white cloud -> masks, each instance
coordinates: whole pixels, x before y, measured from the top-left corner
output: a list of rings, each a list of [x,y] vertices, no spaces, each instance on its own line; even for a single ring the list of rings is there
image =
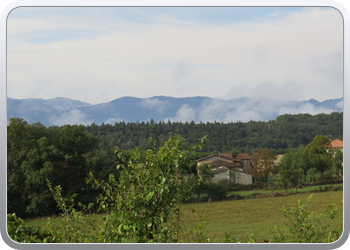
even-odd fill
[[[224,123],[241,121],[242,122],[247,122],[251,120],[258,121],[267,121],[271,119],[274,119],[278,116],[284,114],[290,114],[307,113],[313,115],[321,113],[329,114],[337,110],[321,107],[317,107],[309,103],[296,107],[296,103],[293,101],[283,101],[264,98],[255,98],[251,99],[240,99],[223,101],[218,99],[208,100],[204,101],[199,109],[195,110],[187,105],[182,106],[178,111],[176,117],[170,118],[171,121],[180,121],[184,122],[193,120],[196,122],[224,122]]]
[[[176,116],[171,118],[167,118],[163,120],[165,121],[167,121],[169,120],[173,122],[187,122],[196,121],[196,113],[195,109],[186,104],[183,104],[180,109],[176,112]]]
[[[140,105],[145,108],[153,110],[156,110],[157,113],[162,114],[167,108],[171,106],[171,105],[168,101],[164,100],[165,101],[160,100],[157,98],[148,98],[150,99],[145,99],[141,100],[141,101]]]
[[[226,96],[230,92],[235,98],[243,93],[247,96],[255,96],[258,92],[264,96],[277,96],[281,99],[296,99],[300,100],[314,98],[318,100],[337,98],[343,95],[342,68],[343,29],[341,15],[335,9],[329,8],[294,13],[285,17],[266,21],[250,22],[235,24],[205,24],[175,20],[169,25],[161,22],[147,23],[114,22],[112,18],[107,26],[93,26],[102,31],[102,35],[74,41],[61,41],[44,44],[27,44],[19,36],[25,31],[32,31],[37,23],[41,30],[51,27],[55,30],[61,27],[56,23],[52,24],[39,21],[28,22],[27,26],[21,27],[24,21],[13,20],[9,23],[8,58],[8,95],[17,98],[39,97],[46,98],[61,96],[82,100],[93,104],[109,101],[122,96],[148,97],[158,95],[181,97],[188,96],[204,96],[217,97]],[[49,78],[45,87],[40,89],[36,83]],[[71,29],[82,27],[80,23],[72,23]],[[107,96],[96,95],[101,89],[105,90]],[[107,28],[109,32],[103,33]]]
[[[340,101],[336,104],[336,108],[343,109],[343,100]]]
[[[110,118],[105,121],[104,122],[105,124],[109,124],[114,125],[116,123],[118,123],[124,121],[123,119],[117,118]]]
[[[278,114],[280,115],[285,114],[292,114],[307,113],[313,115],[321,113],[329,114],[333,112],[334,112],[334,110],[321,107],[316,107],[313,105],[309,103],[306,104],[301,106],[297,108],[286,107],[282,107],[278,110]]]
[[[81,125],[79,124],[85,125],[90,124],[94,121],[86,119],[85,114],[77,109],[73,109],[68,112],[64,112],[63,114],[58,116],[54,115],[53,115],[49,117],[49,122],[58,126],[62,126],[67,124],[72,125],[76,124]]]

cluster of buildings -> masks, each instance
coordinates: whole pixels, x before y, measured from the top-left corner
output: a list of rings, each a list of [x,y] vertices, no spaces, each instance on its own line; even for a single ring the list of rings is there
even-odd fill
[[[248,185],[253,183],[253,178],[250,173],[250,169],[254,167],[250,159],[249,154],[218,153],[219,154],[213,154],[196,160],[197,165],[196,168],[199,175],[199,168],[204,165],[208,164],[212,169],[214,173],[213,181],[216,182],[220,180],[228,180],[236,184]],[[336,139],[331,142],[331,147],[339,149],[343,152],[343,141]],[[274,164],[277,165],[280,161],[283,155],[277,155],[274,161]]]

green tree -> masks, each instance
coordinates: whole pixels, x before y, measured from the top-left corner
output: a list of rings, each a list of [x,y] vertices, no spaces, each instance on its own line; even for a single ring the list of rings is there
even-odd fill
[[[85,127],[81,125],[66,125],[59,130],[57,134],[57,143],[55,146],[59,152],[57,153],[60,155],[57,159],[60,163],[60,168],[55,173],[55,180],[49,180],[55,185],[59,183],[65,193],[62,195],[70,194],[78,192],[86,187],[85,183],[85,179],[89,172],[86,155],[86,154],[97,148],[97,141],[95,137],[85,131]]]
[[[97,147],[97,141],[95,137],[85,131],[84,126],[70,125],[58,128],[52,128],[48,129],[39,123],[31,125],[21,119],[13,118],[10,122],[7,133],[8,137],[8,153],[7,151],[8,160],[7,164],[8,168],[8,212],[15,213],[21,216],[50,214],[56,211],[57,209],[47,188],[45,179],[48,178],[56,185],[61,184],[65,191],[65,195],[74,193],[87,194],[85,179],[89,171],[86,158],[86,154]],[[84,194],[79,196],[84,199]]]
[[[98,201],[100,205],[107,213],[104,224],[99,234],[99,242],[167,242],[172,241],[174,231],[168,225],[179,212],[179,203],[189,196],[191,185],[185,185],[187,179],[183,170],[187,163],[182,150],[184,139],[178,135],[174,135],[161,147],[157,150],[154,139],[149,141],[149,148],[146,153],[146,157],[143,162],[140,150],[137,148],[130,158],[127,164],[120,164],[116,167],[122,169],[118,181],[111,174],[108,182],[104,181],[98,182],[91,173],[88,180],[104,190],[104,194],[99,197]],[[123,152],[116,152],[122,163],[124,158]],[[202,143],[194,149],[201,149]]]
[[[298,188],[303,182],[304,177],[303,173],[303,169],[299,168],[295,168],[297,169],[283,170],[281,170],[280,173],[280,180],[286,189],[288,190],[288,187],[293,187],[296,189],[296,193],[298,192]]]
[[[307,157],[307,169],[316,168],[321,174],[321,179],[328,182],[333,179],[335,171],[333,167],[333,150],[330,146],[331,140],[326,137],[321,135],[317,135],[311,143],[306,146],[304,152]]]
[[[339,180],[343,181],[343,153],[342,151],[338,149],[334,149],[333,162],[333,167],[335,170],[337,176]]]
[[[288,192],[288,187],[296,188],[296,192],[298,191],[298,187],[302,184],[305,178],[305,163],[303,159],[303,152],[299,151],[289,153],[285,154],[278,165],[279,174],[280,176],[280,180],[281,184],[285,187]]]
[[[312,168],[308,170],[308,175],[310,179],[312,182],[313,184],[315,180],[316,181],[320,180],[321,176],[321,174],[316,168]]]
[[[25,169],[22,165],[23,161],[27,160],[27,155],[28,151],[32,148],[32,143],[31,126],[27,122],[22,119],[18,118],[10,118],[10,123],[7,127],[7,209],[9,213],[15,213],[19,216],[24,216],[26,212],[26,207],[28,203],[28,191],[25,186]]]
[[[306,154],[311,155],[309,154],[322,155],[327,155],[330,153],[328,152],[330,148],[331,140],[325,136],[321,135],[317,135],[310,144],[307,145],[304,151]]]

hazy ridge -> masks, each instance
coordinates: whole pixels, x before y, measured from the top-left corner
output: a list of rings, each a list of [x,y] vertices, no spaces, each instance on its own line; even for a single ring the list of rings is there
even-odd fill
[[[114,122],[125,121],[127,122],[148,121],[152,119],[156,122],[161,121],[184,122],[188,121],[203,122],[235,122],[239,121],[246,122],[251,120],[258,121],[263,121],[274,120],[278,116],[284,114],[293,114],[304,113],[313,114],[339,112],[343,111],[343,98],[331,99],[320,102],[316,100],[312,99],[305,101],[294,101],[288,100],[284,101],[265,98],[254,98],[243,97],[227,100],[215,99],[207,97],[192,97],[178,98],[163,96],[155,96],[150,98],[122,97],[109,102],[93,105],[89,103],[62,97],[50,99],[33,98],[27,99],[19,99],[7,98],[7,118],[18,117],[22,118],[29,123],[41,122],[44,126],[71,124],[89,124],[93,123],[98,124],[107,123],[114,124]]]

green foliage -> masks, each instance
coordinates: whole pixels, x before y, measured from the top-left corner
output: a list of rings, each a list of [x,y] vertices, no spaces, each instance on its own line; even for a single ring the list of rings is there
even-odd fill
[[[303,169],[299,168],[300,169],[282,170],[280,172],[280,181],[281,183],[286,189],[288,192],[288,188],[295,188],[297,193],[298,191],[299,186],[300,187],[304,180]]]
[[[190,237],[190,242],[193,243],[211,243],[211,240],[209,235],[207,234],[205,234],[205,228],[206,222],[204,218],[201,218],[200,223],[199,222],[196,230],[190,230],[189,232],[191,239]]]
[[[198,173],[199,177],[202,182],[210,183],[212,178],[215,176],[215,173],[213,172],[211,164],[204,164],[198,167]]]
[[[67,198],[62,197],[62,189],[59,185],[52,189],[51,183],[47,180],[47,183],[55,201],[62,212],[60,215],[62,218],[59,223],[55,223],[49,219],[48,226],[51,230],[50,232],[56,237],[56,241],[62,243],[82,243],[97,242],[97,236],[95,232],[97,228],[96,220],[93,215],[85,213],[93,208],[93,204],[91,202],[88,206],[78,203],[79,209],[78,211],[75,207],[75,198],[78,194],[74,194]]]
[[[336,177],[339,181],[341,180],[342,182],[343,178],[343,153],[342,151],[338,149],[334,149],[333,152],[334,152],[333,157],[333,166],[332,166],[335,172]]]
[[[321,172],[319,171],[315,168],[312,168],[308,170],[308,175],[312,182],[313,184],[314,182],[315,181],[319,181],[321,177]]]
[[[183,138],[178,135],[171,136],[167,142],[164,135],[148,141],[148,149],[141,147],[131,151],[117,149],[114,156],[104,151],[97,151],[97,139],[87,132],[84,126],[70,126],[46,128],[39,123],[30,125],[21,119],[13,118],[8,128],[7,182],[8,212],[27,216],[46,214],[53,211],[53,205],[57,204],[61,212],[62,223],[49,222],[50,232],[24,226],[22,221],[14,215],[8,216],[9,235],[19,242],[176,242],[178,229],[177,223],[180,212],[178,208],[180,203],[187,200],[191,191],[197,194],[206,193],[211,199],[225,199],[228,188],[224,183],[214,183],[198,182],[198,178],[187,175],[194,169],[194,159],[203,157],[205,153],[197,151],[203,150],[205,137],[191,149],[183,150],[187,146]],[[321,179],[330,180],[342,178],[342,152],[322,150],[324,140],[318,136],[304,151],[299,150],[285,155],[279,166],[282,184],[287,188],[293,187],[298,188],[302,183],[307,172],[310,176],[319,174]],[[97,226],[96,221],[88,214],[93,208],[92,204],[83,206],[93,199],[99,190],[103,192],[98,196],[99,208],[106,211],[103,224]],[[246,124],[250,132],[245,132],[242,128],[244,123],[230,124],[235,135],[257,133],[264,124],[251,122]],[[196,231],[192,231],[192,242],[210,242],[210,238],[204,234],[205,221],[201,220]],[[204,127],[215,133],[225,132],[224,125],[218,123],[208,124]],[[322,231],[323,236],[330,240],[338,237],[339,231]],[[304,224],[312,221],[312,215],[300,218]],[[287,219],[295,218],[296,213],[291,210],[285,215]],[[47,189],[45,179],[50,179],[55,187]],[[166,125],[154,123],[152,130],[155,131]],[[277,122],[268,123],[268,130],[273,131]],[[183,125],[175,124],[176,129],[185,133]],[[337,210],[334,206],[329,208],[330,214],[336,214]],[[123,123],[119,129],[124,129],[132,125]],[[213,146],[218,145],[215,137],[210,140]],[[248,236],[248,242],[254,242],[254,236]],[[131,136],[133,130],[138,130],[136,125],[128,132]],[[293,234],[298,235],[299,231],[293,228]],[[227,236],[226,241],[237,241]],[[280,233],[278,241],[285,240]],[[205,124],[199,124],[198,128],[203,129]],[[242,152],[250,147],[249,142]],[[307,240],[316,240],[302,235]],[[129,146],[133,144],[125,138]],[[237,146],[242,142],[238,138]],[[299,203],[299,210],[304,208]],[[159,143],[165,144],[158,148]],[[309,228],[318,231],[313,226]],[[190,140],[189,145],[195,144]],[[169,129],[173,125],[168,123]],[[86,181],[85,176],[90,173]],[[284,123],[284,118],[279,120]],[[307,120],[311,117],[303,117]],[[190,124],[194,128],[196,124]]]
[[[21,243],[52,243],[57,242],[57,240],[55,236],[52,232],[48,232],[41,229],[42,228],[34,227],[29,227],[24,225],[24,221],[20,218],[15,215],[17,214],[7,214],[7,230],[8,234],[13,241]]]
[[[342,138],[342,113],[334,113],[327,115],[287,115],[279,116],[276,121],[262,122],[210,123],[176,123],[153,122],[152,127],[148,122],[134,123],[119,122],[113,125],[103,124],[99,126],[92,124],[85,127],[81,125],[74,125],[46,127],[39,123],[29,124],[21,118],[11,118],[7,130],[7,187],[8,213],[15,213],[21,217],[40,216],[58,212],[46,186],[45,178],[49,178],[54,186],[61,185],[64,196],[78,193],[77,200],[83,203],[89,203],[95,199],[98,191],[85,184],[85,176],[91,171],[99,180],[106,180],[111,173],[118,179],[121,170],[116,170],[117,157],[111,153],[117,145],[126,155],[128,150],[133,151],[136,146],[140,145],[141,155],[145,157],[147,139],[152,133],[156,147],[162,145],[174,132],[182,135],[186,140],[188,146],[195,145],[197,136],[204,132],[210,136],[206,145],[198,151],[184,152],[182,157],[189,162],[182,169],[189,174],[196,174],[196,160],[217,151],[224,152],[234,151],[252,154],[262,148],[268,148],[274,153],[284,153],[300,146],[309,144],[317,134],[323,134],[332,135],[332,138]],[[334,159],[326,155],[320,156],[312,154],[302,166],[306,177],[307,169],[314,168],[323,173],[321,180],[328,183],[342,181],[342,156],[338,153],[333,153]]]
[[[343,113],[334,112],[329,114],[308,115],[310,114],[284,115],[279,116],[274,120],[264,122],[252,121],[244,123],[240,122],[220,123],[216,122],[210,123],[200,123],[162,122],[154,123],[150,130],[150,122],[143,122],[129,123],[121,122],[113,124],[104,124],[100,125],[92,124],[85,128],[94,135],[100,138],[99,146],[103,150],[107,150],[118,146],[121,150],[132,149],[137,146],[144,144],[150,136],[155,138],[157,145],[162,145],[171,134],[175,133],[179,134],[185,138],[189,145],[194,145],[198,137],[204,132],[209,135],[208,143],[202,150],[202,152],[228,152],[232,151],[253,154],[263,148],[268,148],[275,154],[283,154],[302,145],[306,146],[318,135],[331,135],[333,140],[334,138],[342,139],[343,135]],[[142,146],[140,150],[146,150],[146,147]]]
[[[7,126],[7,203],[7,208],[9,213],[15,213],[20,216],[25,215],[26,208],[28,203],[28,191],[25,186],[25,169],[22,165],[23,161],[25,161],[28,150],[31,148],[32,141],[31,128],[27,122],[22,119],[16,118],[10,118],[10,125]]]
[[[330,168],[332,164],[332,148],[330,148],[330,143],[331,143],[330,139],[322,135],[317,135],[311,143],[304,149],[304,154],[307,156],[308,162],[307,161],[308,169],[312,168],[316,168],[318,171],[323,172]]]
[[[92,183],[95,186],[103,190],[98,199],[100,208],[104,209],[107,214],[104,219],[104,223],[99,233],[99,242],[171,242],[173,238],[173,231],[166,225],[175,219],[176,215],[179,211],[178,206],[181,201],[188,199],[190,192],[191,186],[187,185],[187,179],[184,173],[183,169],[187,162],[186,157],[183,157],[182,145],[184,141],[180,136],[174,135],[161,147],[157,150],[154,140],[151,138],[148,143],[149,147],[146,153],[146,157],[144,161],[141,157],[141,152],[138,147],[130,157],[130,160],[125,164],[120,164],[116,167],[122,170],[117,181],[111,174],[108,181],[97,181],[91,173],[87,181]],[[123,152],[118,150],[116,153],[121,162],[125,162],[124,156]],[[193,149],[200,149],[203,145],[205,137],[200,141],[200,144]]]
[[[88,201],[93,197],[88,196],[88,187],[85,183],[85,178],[90,167],[88,163],[89,157],[89,153],[96,149],[97,145],[97,139],[86,131],[84,126],[80,125],[47,128],[39,123],[30,125],[21,119],[15,118],[11,118],[10,123],[7,128],[8,135],[7,142],[8,147],[7,156],[7,174],[8,213],[17,213],[22,217],[48,215],[57,212],[56,206],[46,185],[46,178],[50,179],[54,185],[61,185],[64,191],[64,195],[71,195],[76,192],[80,193],[81,202]]]
[[[325,136],[321,135],[317,135],[310,144],[307,145],[307,146],[304,150],[305,153],[309,155],[311,154],[320,155],[326,155],[328,154],[327,149],[329,149],[331,142],[331,140]]]
[[[201,189],[202,187],[202,193],[206,194],[208,199],[208,201],[218,201],[223,200],[227,198],[227,192],[229,189],[229,182],[225,180],[221,180],[217,182],[212,182],[208,183],[204,182],[201,182],[200,187]]]
[[[301,202],[301,200],[298,200],[298,207],[296,208],[293,207],[289,209],[283,208],[281,209],[284,215],[288,222],[285,224],[288,234],[283,234],[279,228],[275,226],[276,233],[271,230],[268,230],[273,234],[273,238],[272,242],[277,243],[330,243],[335,241],[341,236],[342,230],[341,228],[333,230],[329,229],[329,220],[333,220],[339,211],[339,207],[334,204],[329,205],[324,215],[320,214],[315,217],[313,212],[307,211],[307,207],[313,195],[310,195],[306,203]]]
[[[280,178],[279,181],[281,186],[282,185],[288,192],[288,188],[295,188],[297,193],[298,189],[305,179],[306,178],[305,171],[307,171],[306,163],[305,162],[307,161],[306,157],[304,153],[300,151],[294,151],[296,152],[291,152],[284,155],[281,161],[278,166]]]
[[[339,150],[333,150],[330,146],[330,139],[321,135],[317,135],[311,143],[307,145],[303,151],[299,150],[285,154],[278,166],[279,170],[281,185],[288,189],[288,187],[295,187],[296,189],[306,180],[307,174],[312,182],[320,180],[320,181],[329,183],[333,181],[338,181],[342,180],[342,152]],[[302,179],[302,175],[304,176],[304,180]]]

